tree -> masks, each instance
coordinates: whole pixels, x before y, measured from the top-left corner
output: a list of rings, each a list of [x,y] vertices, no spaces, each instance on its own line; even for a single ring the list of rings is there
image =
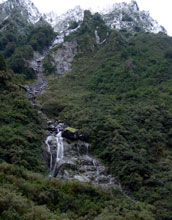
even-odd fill
[[[7,69],[6,64],[2,55],[0,53],[0,71],[6,71],[6,67]]]

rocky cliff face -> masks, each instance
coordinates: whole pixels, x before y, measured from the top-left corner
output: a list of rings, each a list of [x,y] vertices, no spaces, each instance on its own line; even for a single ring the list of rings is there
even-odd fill
[[[44,149],[44,156],[50,169],[50,176],[54,177],[58,177],[66,180],[70,180],[74,179],[78,180],[82,182],[91,182],[95,184],[110,186],[115,186],[117,183],[114,178],[110,175],[108,175],[106,170],[104,166],[95,158],[90,154],[90,147],[89,143],[85,142],[83,136],[78,134],[76,130],[72,128],[68,128],[63,124],[56,121],[48,121],[48,128],[49,134],[45,142]]]
[[[162,32],[166,33],[166,32],[165,28],[159,25],[157,21],[153,19],[147,11],[140,11],[139,7],[136,1],[132,0],[131,3],[128,4],[124,2],[120,3],[116,3],[112,5],[112,7],[108,9],[101,12],[101,14],[105,22],[110,28],[115,29],[121,30],[122,29],[133,32],[137,32],[142,31],[155,33]]]
[[[60,75],[65,73],[71,70],[72,68],[72,63],[77,52],[77,41],[75,40],[70,40],[65,42],[59,46],[58,46],[50,51],[48,55],[49,62],[55,67],[54,72],[55,73]]]
[[[83,21],[84,15],[84,11],[80,6],[76,6],[75,8],[69,10],[65,13],[59,16],[57,16],[57,14],[53,12],[49,13],[44,15],[44,19],[51,24],[55,31],[61,33],[68,30],[72,23],[75,22],[79,22]]]
[[[9,0],[7,1],[1,1],[0,4],[0,23],[4,21],[10,17],[17,13],[18,15],[23,17],[24,19],[25,20],[30,23],[34,23],[33,24],[39,21],[42,15],[41,14],[32,1],[28,0]]]
[[[119,30],[124,29],[128,31],[134,32],[143,31],[155,33],[162,32],[166,33],[166,32],[165,28],[158,24],[158,22],[151,17],[148,11],[140,11],[139,7],[136,1],[135,0],[131,0],[131,3],[128,3],[128,4],[124,2],[120,3],[116,3],[110,6],[109,9],[104,10],[99,12],[104,20],[105,22],[110,28]],[[68,11],[61,16],[58,16],[53,13],[46,14],[44,17],[47,21],[48,22],[54,27],[55,31],[59,32],[66,31],[69,27],[72,22],[79,22],[83,21],[84,14],[84,10],[78,6],[73,9]]]
[[[45,14],[41,14],[34,4],[29,0],[7,0],[0,2],[0,23],[1,23],[17,12],[17,14],[21,16],[30,23],[34,24],[40,20],[40,17],[47,22],[53,27],[56,32],[61,33],[66,32],[70,27],[74,23],[82,23],[84,16],[84,10],[80,8],[80,6],[75,7],[75,8],[68,11],[60,16],[53,12]],[[162,32],[166,33],[166,30],[161,26],[150,16],[149,12],[145,11],[140,11],[138,5],[136,1],[133,0],[128,4],[124,2],[122,3],[117,3],[113,4],[110,8],[99,12],[107,25],[113,29],[121,30],[121,29],[133,32],[143,31],[155,33]]]

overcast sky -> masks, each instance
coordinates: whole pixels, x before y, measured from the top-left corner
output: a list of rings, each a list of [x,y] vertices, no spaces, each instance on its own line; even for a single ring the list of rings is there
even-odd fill
[[[108,4],[112,4],[116,2],[121,2],[126,1],[124,2],[129,2],[132,0],[81,0],[32,0],[41,12],[47,12],[54,11],[58,13],[59,15],[72,8],[76,6],[76,5],[80,5],[83,8],[92,8],[95,10],[104,6]],[[169,35],[172,36],[172,0],[137,0],[137,2],[140,8],[140,10],[145,10],[149,11],[152,17],[158,21],[161,25],[165,27],[168,32]]]

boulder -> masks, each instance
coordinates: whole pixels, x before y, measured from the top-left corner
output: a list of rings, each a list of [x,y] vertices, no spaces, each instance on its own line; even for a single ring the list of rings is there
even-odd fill
[[[62,132],[62,137],[69,139],[73,141],[78,140],[79,135],[78,134],[78,130],[74,128],[68,127]]]
[[[83,175],[75,175],[74,178],[75,179],[81,182],[90,182],[90,179]]]

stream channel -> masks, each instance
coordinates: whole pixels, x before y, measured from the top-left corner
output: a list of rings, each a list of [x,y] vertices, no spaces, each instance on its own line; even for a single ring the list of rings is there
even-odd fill
[[[48,50],[41,55],[37,53],[34,54],[34,57],[31,63],[32,68],[37,72],[37,80],[33,83],[27,86],[26,87],[28,94],[29,99],[32,105],[34,105],[38,112],[43,115],[46,121],[47,126],[46,131],[47,136],[43,145],[43,152],[44,158],[50,170],[49,176],[53,178],[59,178],[67,181],[75,179],[81,182],[86,182],[105,187],[112,187],[117,188],[129,199],[134,202],[137,202],[130,197],[127,191],[123,190],[119,182],[117,182],[113,176],[107,173],[106,167],[96,158],[91,154],[91,149],[90,145],[81,133],[76,130],[68,127],[68,126],[53,119],[49,119],[39,108],[36,102],[36,96],[41,94],[45,91],[48,81],[45,76],[43,72],[43,66],[42,62],[48,51]]]

